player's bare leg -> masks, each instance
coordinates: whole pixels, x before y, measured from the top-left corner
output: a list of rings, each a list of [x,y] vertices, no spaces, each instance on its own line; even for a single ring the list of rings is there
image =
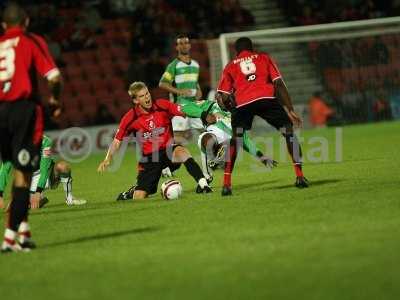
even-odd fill
[[[209,193],[213,191],[208,184],[207,180],[206,180],[200,167],[192,157],[189,151],[185,147],[181,146],[177,146],[174,150],[172,154],[172,161],[175,163],[184,163],[185,167],[188,172],[194,179],[198,184],[196,189],[196,193]]]
[[[232,195],[232,190],[231,177],[234,167],[237,155],[238,148],[243,146],[243,132],[244,132],[242,128],[232,128],[232,136],[227,153],[225,162],[224,175],[224,179],[223,186],[221,194],[223,196],[227,196]]]
[[[23,172],[19,170],[15,169],[14,172],[14,180],[12,189],[11,200],[9,207],[7,210],[6,226],[3,243],[1,249],[2,252],[12,252],[24,250],[27,251],[34,247],[22,247],[25,245],[20,245],[17,239],[18,237],[18,230],[20,226],[24,220],[27,225],[28,215],[30,194],[29,189],[32,173],[30,172]]]
[[[135,190],[133,195],[133,199],[138,200],[142,200],[146,198],[147,198],[147,192],[142,190]]]
[[[206,133],[202,135],[201,134],[199,143],[201,156],[201,160],[203,173],[209,184],[210,183],[211,183],[213,179],[213,174],[211,164],[212,160],[214,163],[217,156],[219,148],[218,142],[215,136],[211,133]],[[221,159],[223,159],[224,158],[222,154]]]
[[[299,188],[304,188],[308,187],[308,182],[303,173],[302,168],[302,152],[301,147],[296,136],[293,131],[293,126],[288,126],[282,134],[285,138],[288,151],[291,157],[293,163],[294,169],[296,175],[296,179],[295,186]]]

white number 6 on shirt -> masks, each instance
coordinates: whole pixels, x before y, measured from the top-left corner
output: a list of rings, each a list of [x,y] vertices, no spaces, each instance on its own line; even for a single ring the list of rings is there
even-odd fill
[[[240,61],[240,66],[242,73],[246,75],[253,74],[256,72],[256,65],[250,60],[246,60],[241,62]]]
[[[255,76],[256,70],[256,65],[250,60],[246,60],[241,62],[240,63],[241,72],[245,75],[246,75],[246,79],[249,81],[254,81],[256,78],[256,74]]]

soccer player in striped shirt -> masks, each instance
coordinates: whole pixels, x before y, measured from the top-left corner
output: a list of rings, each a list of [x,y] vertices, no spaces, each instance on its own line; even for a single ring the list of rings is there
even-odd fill
[[[183,34],[176,37],[176,49],[178,53],[177,57],[168,65],[160,80],[159,87],[174,95],[176,103],[182,106],[194,104],[196,100],[200,100],[202,98],[202,94],[200,86],[198,82],[200,70],[199,63],[190,56],[190,52],[191,46],[189,37]],[[175,137],[178,141],[184,137],[188,130],[193,129],[202,130],[203,126],[201,119],[176,116],[172,119],[172,125]]]

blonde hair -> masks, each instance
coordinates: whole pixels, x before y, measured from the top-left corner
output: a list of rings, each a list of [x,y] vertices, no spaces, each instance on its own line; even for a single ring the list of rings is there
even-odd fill
[[[137,92],[144,88],[147,88],[146,84],[144,82],[138,81],[136,82],[134,82],[129,86],[128,93],[129,94],[131,98],[136,98],[136,96]]]

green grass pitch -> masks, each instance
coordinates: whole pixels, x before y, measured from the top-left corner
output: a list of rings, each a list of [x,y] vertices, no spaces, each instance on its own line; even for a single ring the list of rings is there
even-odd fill
[[[19,253],[0,256],[0,294],[3,299],[303,299],[400,299],[400,122],[343,127],[343,162],[335,162],[335,132],[333,128],[305,131],[304,153],[313,152],[309,139],[314,136],[324,137],[329,143],[328,161],[317,163],[306,162],[304,170],[311,183],[310,189],[300,190],[293,187],[294,177],[291,164],[283,162],[273,172],[266,172],[246,153],[235,170],[233,178],[234,197],[220,198],[221,170],[215,175],[215,192],[211,195],[195,195],[194,184],[183,168],[176,172],[184,187],[183,197],[176,201],[163,201],[158,194],[143,203],[116,203],[115,196],[135,181],[136,167],[132,152],[127,153],[120,170],[99,175],[95,170],[103,155],[96,155],[79,164],[73,164],[74,194],[88,200],[86,207],[67,207],[64,203],[62,188],[47,192],[50,202],[46,208],[31,213],[30,222],[38,249],[29,253]],[[277,139],[275,133],[274,156],[280,158]]]

